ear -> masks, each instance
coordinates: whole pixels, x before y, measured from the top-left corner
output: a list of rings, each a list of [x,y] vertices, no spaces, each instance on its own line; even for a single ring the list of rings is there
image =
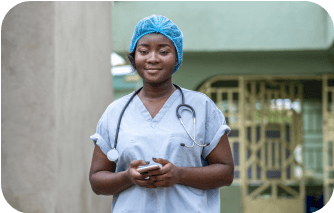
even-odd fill
[[[175,59],[176,63],[175,61],[175,67],[178,63],[178,53],[174,45],[175,55]]]

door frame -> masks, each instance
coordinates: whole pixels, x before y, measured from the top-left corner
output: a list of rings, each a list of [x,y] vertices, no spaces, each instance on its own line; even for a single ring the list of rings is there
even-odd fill
[[[333,192],[330,192],[332,187],[333,190],[334,184],[334,85],[329,87],[328,82],[329,79],[334,79],[334,74],[330,75],[322,75],[323,95],[322,101],[323,113],[323,149],[324,183],[324,206],[328,202]],[[329,101],[328,99],[331,92],[331,108],[328,107]],[[329,162],[329,158],[333,158],[330,166]],[[330,173],[332,173],[332,177],[330,177]]]
[[[211,88],[211,84],[216,81],[238,81],[238,87],[233,89],[234,92],[237,91],[239,95],[239,113],[239,121],[236,127],[240,130],[237,138],[233,140],[229,138],[231,146],[233,150],[233,144],[239,141],[239,151],[240,165],[236,166],[235,169],[240,171],[240,178],[234,180],[234,183],[240,184],[241,188],[241,192],[242,200],[244,201],[248,200],[249,202],[248,206],[251,205],[254,200],[249,198],[249,194],[247,189],[248,185],[247,176],[247,172],[241,172],[246,170],[246,150],[247,148],[245,144],[246,139],[245,116],[245,108],[244,108],[246,100],[245,89],[245,82],[253,80],[264,80],[268,81],[283,80],[323,80],[325,75],[293,75],[285,76],[287,75],[277,76],[269,75],[259,76],[249,75],[227,76],[220,75],[211,78],[201,85],[198,91],[207,94],[210,98]],[[302,188],[297,196],[301,204],[303,210],[305,207],[305,183],[302,179],[303,184]],[[292,206],[297,204],[289,200],[279,199],[275,201],[283,204],[284,206],[284,203],[288,204],[289,201]],[[243,205],[243,212],[247,212],[247,206]],[[224,90],[228,93],[228,88]],[[290,192],[293,194],[296,192],[292,191]],[[285,189],[289,191],[286,187]],[[265,188],[266,186],[261,187]]]

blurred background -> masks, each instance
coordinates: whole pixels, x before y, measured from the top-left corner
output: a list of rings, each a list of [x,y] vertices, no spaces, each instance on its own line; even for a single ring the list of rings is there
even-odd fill
[[[91,190],[88,177],[94,145],[88,137],[94,133],[99,118],[110,103],[140,87],[142,83],[140,77],[131,71],[129,62],[126,58],[135,25],[143,18],[153,14],[166,16],[179,26],[184,35],[184,55],[183,64],[173,77],[173,82],[185,88],[202,92],[209,96],[223,113],[232,130],[229,137],[235,163],[235,180],[231,186],[221,188],[221,213],[314,212],[323,207],[332,194],[334,183],[334,33],[333,21],[324,8],[310,2],[24,2],[12,8],[3,20],[1,42],[2,112],[1,177],[2,191],[9,204],[21,212],[110,212],[112,196],[97,196]]]

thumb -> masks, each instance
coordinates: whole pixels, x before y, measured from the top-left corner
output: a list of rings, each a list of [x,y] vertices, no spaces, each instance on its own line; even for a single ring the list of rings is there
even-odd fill
[[[135,168],[137,168],[142,165],[146,165],[149,164],[149,161],[147,162],[143,160],[135,160],[130,163],[130,167]]]
[[[152,158],[153,161],[157,163],[159,163],[163,166],[171,162],[168,161],[168,160],[160,158]]]

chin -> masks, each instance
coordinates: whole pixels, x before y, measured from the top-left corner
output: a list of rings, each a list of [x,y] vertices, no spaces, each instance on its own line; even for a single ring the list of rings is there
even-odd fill
[[[169,79],[160,80],[158,79],[149,79],[144,82],[153,86],[159,86],[167,82]]]

